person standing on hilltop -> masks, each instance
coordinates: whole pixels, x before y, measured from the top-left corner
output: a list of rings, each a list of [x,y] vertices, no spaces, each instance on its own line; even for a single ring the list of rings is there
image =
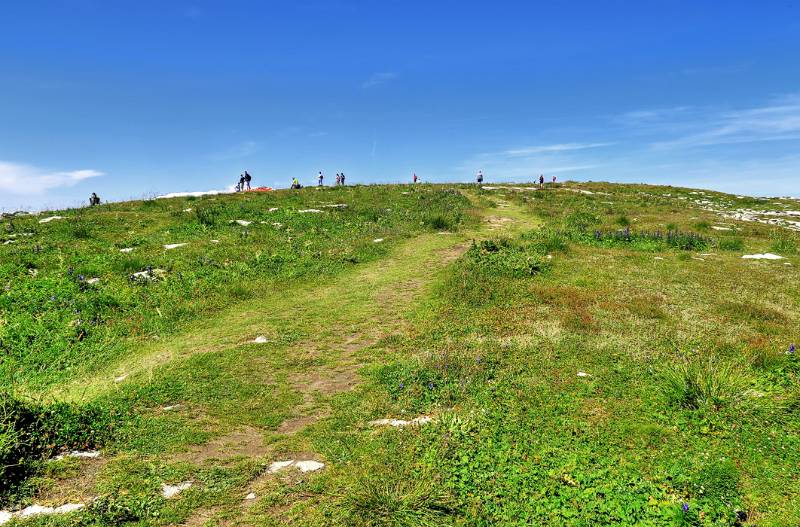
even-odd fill
[[[483,175],[482,170],[479,170],[477,174],[476,179],[478,184],[482,184],[483,180]]]
[[[318,186],[323,186],[323,181],[324,177],[321,171],[320,171],[318,175]]]
[[[539,186],[542,190],[544,187],[544,178],[543,174],[540,174],[539,179]]]
[[[413,175],[412,180],[414,184],[416,184],[418,180],[416,173],[413,173]]]
[[[244,181],[246,185],[247,190],[251,190],[251,180],[252,178],[250,174],[245,170],[244,175]]]
[[[556,183],[557,178],[556,175],[553,175],[552,178],[552,184],[555,185]]]
[[[301,186],[298,179],[295,176],[292,180],[291,189],[300,189],[301,187]]]
[[[245,182],[245,178],[244,174],[241,174],[240,177],[237,189],[237,191],[243,191],[244,189]]]
[[[95,206],[100,204],[100,199],[94,191],[91,195],[89,200],[90,206]]]
[[[341,185],[345,186],[345,175],[343,171],[341,174]]]
[[[341,184],[341,177],[340,173],[336,173],[336,177],[335,182],[336,186],[340,186]]]

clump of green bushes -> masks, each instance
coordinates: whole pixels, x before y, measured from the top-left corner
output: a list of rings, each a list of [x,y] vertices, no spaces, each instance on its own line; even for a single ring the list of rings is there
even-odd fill
[[[120,412],[96,403],[81,405],[59,402],[47,404],[19,398],[9,393],[0,393],[0,504],[12,497],[17,485],[27,477],[37,472],[43,461],[63,451],[93,449],[101,446],[113,436],[117,427],[124,419]]]

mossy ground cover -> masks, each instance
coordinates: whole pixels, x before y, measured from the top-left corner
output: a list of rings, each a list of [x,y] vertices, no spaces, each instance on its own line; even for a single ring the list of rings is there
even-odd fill
[[[525,191],[388,187],[306,192],[247,199],[239,196],[217,199],[225,220],[202,224],[217,231],[180,239],[162,232],[202,201],[112,205],[144,217],[162,207],[163,218],[139,246],[152,254],[139,263],[169,270],[166,280],[142,288],[156,289],[224,242],[232,263],[242,259],[256,267],[254,247],[272,256],[283,246],[282,266],[254,272],[246,292],[232,300],[228,283],[209,276],[205,289],[131,301],[132,310],[148,308],[155,319],[195,298],[197,310],[146,332],[123,329],[106,339],[118,346],[112,354],[72,370],[63,363],[33,371],[14,366],[16,393],[126,411],[119,428],[104,445],[104,462],[84,496],[98,497],[85,512],[30,520],[37,524],[246,525],[792,525],[800,523],[799,361],[786,350],[796,341],[800,303],[796,234],[758,223],[732,222],[730,232],[711,229],[722,219],[696,202],[692,189],[594,184]],[[18,500],[31,502],[51,488],[68,488],[82,468],[51,463],[16,494]],[[279,220],[305,241],[297,245],[271,231],[272,214],[322,203],[347,203],[349,208],[305,216],[296,226],[288,212]],[[304,247],[343,221],[338,214],[364,206],[364,222],[304,259]],[[327,467],[316,473],[267,473],[270,461],[303,457],[324,461]],[[401,428],[369,426],[369,421],[385,417],[407,419],[432,415],[430,424]],[[172,500],[159,497],[160,484],[192,480],[193,486]],[[37,268],[87,273],[52,253]],[[740,256],[777,248],[786,261],[746,261]],[[18,262],[14,279],[35,281],[47,277]],[[264,232],[246,229],[227,220],[265,218]],[[723,205],[739,198],[708,192],[703,198]],[[151,246],[188,241],[189,246],[165,252]],[[256,334],[268,336],[268,345],[249,343]],[[219,245],[199,246],[206,237],[221,240]],[[118,287],[138,291],[123,276]],[[25,244],[43,243],[39,233]],[[339,256],[350,250],[356,261]]]

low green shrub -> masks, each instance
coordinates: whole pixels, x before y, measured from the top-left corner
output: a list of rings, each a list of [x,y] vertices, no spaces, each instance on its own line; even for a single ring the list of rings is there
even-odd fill
[[[16,486],[25,478],[36,472],[41,462],[61,451],[73,449],[89,449],[99,447],[112,437],[118,424],[125,419],[119,413],[96,403],[84,406],[63,403],[43,404],[18,398],[8,393],[0,393],[0,504],[12,496]]]
[[[777,229],[772,231],[771,231],[769,236],[771,241],[770,250],[779,254],[797,254],[800,243],[798,240],[798,236],[784,229]]]
[[[733,365],[714,358],[706,358],[685,361],[665,370],[662,374],[660,382],[662,393],[668,405],[679,408],[694,410],[705,408],[718,409],[733,402],[742,391],[743,383],[740,373]]]
[[[549,265],[546,258],[536,250],[536,246],[526,246],[506,240],[485,240],[478,243],[474,242],[465,256],[471,268],[478,268],[491,274],[513,277],[533,276],[546,270]]]
[[[745,247],[743,239],[738,237],[732,237],[730,238],[725,238],[721,239],[718,243],[718,247],[720,250],[733,251],[742,251]]]

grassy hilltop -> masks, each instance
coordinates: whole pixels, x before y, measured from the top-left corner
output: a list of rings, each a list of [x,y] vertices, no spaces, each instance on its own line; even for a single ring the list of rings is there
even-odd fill
[[[788,349],[800,340],[800,214],[797,200],[748,198],[680,188],[597,183],[535,187],[454,185],[364,186],[130,202],[2,219],[0,233],[0,503],[13,525],[567,525],[790,526],[800,522],[800,359]],[[21,516],[20,511],[31,505],[81,504],[74,513]],[[53,457],[76,450],[100,451],[99,458]],[[782,259],[743,259],[768,252]],[[163,485],[178,486],[168,498]]]

